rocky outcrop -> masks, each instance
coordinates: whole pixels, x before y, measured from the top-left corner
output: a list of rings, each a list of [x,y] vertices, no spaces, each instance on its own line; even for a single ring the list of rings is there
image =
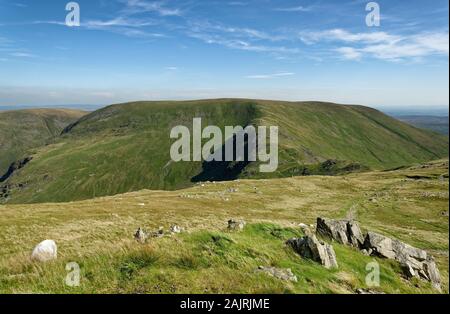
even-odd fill
[[[337,268],[338,266],[335,253],[333,248],[331,245],[317,239],[316,235],[312,235],[301,238],[293,238],[287,241],[287,244],[293,248],[298,254],[304,258],[312,260],[319,263],[328,269],[333,268]]]
[[[31,259],[36,261],[43,262],[47,262],[53,260],[57,258],[57,246],[54,240],[45,240],[40,243],[36,246],[32,252],[31,257]]]
[[[22,168],[29,162],[32,160],[32,157],[27,157],[23,159],[16,161],[11,164],[6,172],[6,173],[1,176],[0,177],[0,182],[3,182],[13,175],[13,173]]]
[[[321,236],[345,245],[350,245],[359,248],[363,247],[364,241],[364,237],[358,224],[358,223],[352,220],[335,220],[320,218],[318,218],[317,221],[316,233]]]
[[[348,245],[360,249],[362,254],[369,256],[375,256],[395,260],[399,262],[404,270],[405,274],[408,278],[417,277],[430,281],[436,289],[441,290],[440,283],[440,273],[432,256],[428,255],[426,251],[413,247],[398,240],[394,239],[372,232],[369,232],[364,236],[357,222],[353,220],[336,220],[321,218],[317,218],[316,234],[326,239],[337,242],[344,245]]]
[[[134,235],[135,240],[139,242],[140,243],[145,243],[147,240],[149,235],[148,234],[144,229],[140,228],[138,228]]]
[[[418,277],[430,281],[436,289],[440,290],[440,274],[433,257],[428,255],[426,251],[413,247],[398,240],[394,239],[372,232],[368,232],[364,244],[365,249],[372,251],[371,255],[373,255],[384,258],[393,259],[399,262],[402,266],[407,277]]]

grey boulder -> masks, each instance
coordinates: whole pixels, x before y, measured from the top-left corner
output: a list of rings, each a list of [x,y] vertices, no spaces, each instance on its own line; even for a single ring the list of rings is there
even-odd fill
[[[321,236],[328,239],[333,240],[341,244],[353,246],[357,248],[361,248],[364,243],[364,237],[362,233],[358,223],[352,220],[335,220],[322,218],[318,218],[317,221],[316,233]]]
[[[301,238],[293,238],[287,241],[287,244],[293,248],[295,252],[304,258],[312,260],[319,263],[325,267],[329,269],[334,268],[338,268],[338,265],[335,252],[331,245],[317,239],[316,235],[311,235]]]

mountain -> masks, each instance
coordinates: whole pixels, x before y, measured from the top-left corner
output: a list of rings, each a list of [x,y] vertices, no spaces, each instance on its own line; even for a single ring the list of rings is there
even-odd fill
[[[11,164],[21,158],[29,149],[45,145],[51,142],[54,138],[58,136],[67,125],[76,121],[86,113],[84,112],[75,110],[59,109],[30,109],[28,110],[0,111],[0,178],[5,173]]]
[[[4,200],[14,203],[56,202],[79,200],[145,189],[160,189],[169,190],[187,187],[198,181],[217,181],[241,178],[264,178],[319,174],[336,174],[366,170],[394,168],[448,156],[448,138],[431,132],[415,128],[370,108],[317,102],[285,102],[237,99],[172,102],[138,102],[108,106],[84,116],[66,128],[54,144],[42,147],[30,154],[31,160],[25,166],[11,174],[0,189]],[[279,166],[277,172],[265,174],[258,172],[259,162],[230,163],[226,162],[171,162],[170,147],[175,140],[170,140],[170,130],[176,125],[184,125],[192,129],[192,119],[201,116],[203,125],[217,125],[222,129],[226,126],[279,126]]]
[[[449,116],[437,116],[415,115],[403,115],[401,116],[396,116],[396,118],[402,121],[420,128],[427,129],[437,132],[441,134],[448,135],[449,133]]]

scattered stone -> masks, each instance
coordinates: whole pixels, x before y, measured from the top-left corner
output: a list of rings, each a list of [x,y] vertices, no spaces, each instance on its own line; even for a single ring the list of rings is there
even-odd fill
[[[281,280],[288,281],[296,282],[298,281],[297,276],[295,276],[291,270],[292,269],[281,269],[273,267],[269,267],[259,266],[258,270],[266,273],[272,276]]]
[[[177,234],[182,232],[182,228],[177,225],[172,225],[170,228],[170,232],[173,234]]]
[[[231,219],[228,222],[228,229],[231,230],[238,231],[242,231],[244,229],[246,222],[242,220],[238,221]]]
[[[335,220],[320,218],[318,218],[316,230],[317,234],[321,236],[345,245],[348,245],[360,248],[364,245],[364,237],[357,222],[350,220]]]
[[[413,247],[396,239],[392,239],[382,235],[373,232],[369,232],[366,237],[364,244],[364,248],[373,250],[372,255],[384,258],[392,259],[397,261],[401,264],[406,276],[409,278],[414,277],[421,278],[430,281],[437,290],[441,290],[440,281],[441,283],[440,274],[433,257],[428,255],[426,251]]]
[[[300,223],[298,226],[302,229],[309,228],[309,226],[303,223]]]
[[[153,232],[152,232],[151,236],[154,238],[159,238],[164,236],[164,229],[161,225],[158,230],[159,231]]]
[[[293,248],[299,255],[307,259],[310,259],[319,263],[328,269],[333,268],[338,268],[336,257],[333,247],[331,245],[317,239],[316,235],[310,235],[302,238],[293,238],[287,241],[287,244]]]
[[[367,256],[371,256],[372,252],[373,252],[372,249],[362,249],[361,252],[362,254]]]
[[[145,243],[147,241],[148,237],[148,233],[146,231],[139,227],[135,233],[134,236],[135,240],[139,242],[140,243]]]
[[[38,244],[34,249],[31,255],[31,259],[34,260],[41,262],[45,262],[57,259],[57,246],[54,240],[45,240]]]

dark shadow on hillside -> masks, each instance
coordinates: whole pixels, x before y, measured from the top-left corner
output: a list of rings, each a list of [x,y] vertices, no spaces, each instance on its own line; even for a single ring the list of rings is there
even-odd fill
[[[248,142],[248,137],[249,136],[245,135],[244,156],[243,161],[203,161],[202,165],[202,169],[201,173],[191,179],[191,182],[198,183],[196,182],[219,181],[227,181],[236,180],[249,164],[254,161],[249,161]],[[227,141],[233,141],[233,145],[234,149],[233,154],[233,160],[237,160],[236,151],[236,141],[237,135]],[[220,148],[220,153],[222,156],[222,160],[225,160],[225,151],[226,143]]]

